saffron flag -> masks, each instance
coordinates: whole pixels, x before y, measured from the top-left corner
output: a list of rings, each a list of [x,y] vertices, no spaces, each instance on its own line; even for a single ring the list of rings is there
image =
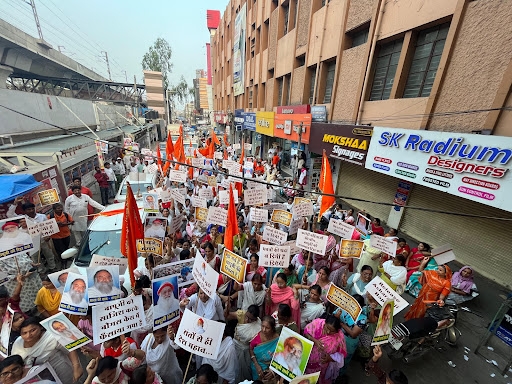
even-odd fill
[[[246,145],[242,144],[242,148],[241,155],[240,159],[239,164],[243,165],[244,164],[245,152],[244,146]]]
[[[134,271],[137,267],[137,262],[138,258],[137,251],[137,240],[144,240],[144,231],[142,221],[139,212],[138,206],[129,183],[127,183],[126,199],[122,226],[120,250],[123,255],[128,259],[128,267],[132,288],[135,284]]]
[[[194,179],[193,174],[194,176],[194,169],[191,165],[191,160],[189,159],[187,159],[187,164],[189,165],[188,170],[188,176],[190,180],[192,180]]]
[[[229,142],[227,136],[227,135],[225,132],[223,138],[225,146],[227,147],[229,146]]]
[[[162,160],[161,156],[160,145],[158,141],[157,143],[156,153],[157,157],[157,164],[159,168],[160,170],[162,166]]]
[[[218,145],[222,145],[221,144],[215,133],[215,132],[212,128],[211,135],[212,139],[214,144]]]
[[[227,222],[224,239],[224,244],[226,249],[233,251],[233,240],[234,236],[239,235],[237,218],[236,211],[236,207],[235,205],[232,184],[230,184],[229,191],[230,192],[228,209]]]
[[[208,147],[208,158],[212,159],[214,158],[215,146],[214,142],[215,141],[211,140]]]
[[[332,179],[332,174],[330,164],[327,156],[325,150],[323,150],[323,154],[321,171],[320,175],[319,188],[322,193],[334,195],[334,191]],[[333,196],[322,195],[321,206],[318,218],[320,220],[323,214],[333,205],[335,201],[335,197]]]
[[[166,157],[168,160],[172,160],[172,155],[174,151],[174,147],[171,135],[169,131],[167,138],[166,145]]]

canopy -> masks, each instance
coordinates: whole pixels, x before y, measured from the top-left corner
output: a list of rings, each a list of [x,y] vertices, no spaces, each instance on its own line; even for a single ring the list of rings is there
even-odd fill
[[[13,175],[0,175],[0,185],[2,186],[0,189],[0,204],[8,202],[13,200],[17,197],[23,195],[33,189],[41,185],[41,182],[36,181],[33,175],[25,174],[17,174]]]

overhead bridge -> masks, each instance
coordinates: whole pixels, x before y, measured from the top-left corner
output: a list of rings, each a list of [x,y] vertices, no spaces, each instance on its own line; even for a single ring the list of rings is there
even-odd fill
[[[21,75],[11,74],[7,79],[7,89],[57,96],[70,97],[79,99],[95,101],[116,102],[126,104],[137,104],[143,102],[142,97],[145,92],[145,85],[141,84],[132,84],[112,82],[99,81],[84,79],[72,79],[49,77],[27,74]]]

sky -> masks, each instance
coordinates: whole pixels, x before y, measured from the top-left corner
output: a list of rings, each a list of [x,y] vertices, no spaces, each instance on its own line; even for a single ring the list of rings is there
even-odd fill
[[[224,0],[35,0],[38,15],[44,39],[56,49],[60,46],[63,53],[108,79],[107,66],[101,52],[106,50],[110,62],[112,81],[132,82],[135,74],[138,83],[142,83],[142,58],[157,38],[161,37],[168,41],[172,50],[173,71],[170,77],[171,85],[177,84],[182,74],[191,88],[196,69],[206,69],[206,43],[210,41],[206,21],[206,10],[210,9],[224,11],[229,1]],[[22,0],[0,0],[0,17],[32,36],[39,37],[30,5]]]

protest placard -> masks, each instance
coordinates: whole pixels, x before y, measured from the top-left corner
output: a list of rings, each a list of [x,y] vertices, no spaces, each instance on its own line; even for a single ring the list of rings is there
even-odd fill
[[[148,238],[157,238],[163,240],[165,236],[166,231],[167,219],[164,217],[148,216],[145,220],[144,232],[144,236]]]
[[[48,275],[48,276],[50,280],[58,291],[62,294],[68,277],[68,273],[70,272],[70,269],[65,269],[60,271],[59,271]],[[126,260],[128,259],[123,259]]]
[[[172,168],[169,172],[169,180],[172,182],[185,183],[187,179],[187,173],[186,171],[178,170],[172,170]]]
[[[232,146],[233,150],[237,150],[241,148],[241,145],[238,143],[234,143]]]
[[[366,287],[366,292],[372,295],[375,300],[382,306],[387,300],[394,300],[394,315],[400,312],[404,309],[409,305],[407,301],[403,298],[394,290],[387,284],[378,276],[377,276],[369,282]]]
[[[57,188],[53,188],[51,189],[50,189],[38,192],[38,196],[41,206],[45,206],[54,204],[60,202],[60,198],[56,189]]]
[[[200,188],[197,196],[202,197],[208,200],[212,200],[213,198],[213,191],[209,188]]]
[[[170,189],[165,189],[167,190],[162,190],[159,194],[159,196],[162,201],[162,203],[167,203],[171,202],[172,198],[171,191]]]
[[[225,227],[227,224],[227,210],[219,207],[210,206],[208,210],[208,214],[206,222],[219,225]]]
[[[175,234],[176,232],[180,231],[182,227],[183,221],[186,217],[184,213],[183,213],[178,216],[173,217],[171,222],[170,229],[171,234]]]
[[[259,266],[267,267],[271,267],[286,268],[290,265],[290,246],[282,245],[283,246],[273,245],[269,245],[261,244],[259,253],[260,255],[259,262]]]
[[[293,214],[285,210],[274,209],[272,213],[271,220],[272,222],[277,223],[278,223],[287,227],[290,225],[293,215]]]
[[[196,220],[203,222],[207,222],[209,212],[208,208],[195,207],[195,216]]]
[[[193,167],[198,167],[203,168],[204,166],[204,162],[202,158],[192,158],[191,161]]]
[[[192,205],[194,208],[198,207],[203,208],[207,208],[207,201],[205,198],[197,196],[194,196],[192,201]]]
[[[270,203],[268,204],[263,206],[262,208],[270,211],[277,210],[282,210],[286,211],[287,208],[286,207],[283,203]]]
[[[62,384],[62,382],[55,371],[53,367],[47,362],[40,365],[33,366],[26,374],[23,378],[16,382],[16,384]]]
[[[278,229],[273,228],[269,225],[267,225],[264,230],[263,233],[263,240],[270,242],[268,243],[282,245],[287,239],[288,234],[285,232]]]
[[[228,205],[229,203],[230,198],[229,197],[229,190],[222,190],[224,191],[219,191],[219,203],[221,204]],[[233,188],[233,191],[234,201],[236,205],[238,202],[238,190],[234,189]]]
[[[288,229],[288,233],[290,236],[295,234],[299,231],[298,230],[302,225],[304,223],[304,219],[301,217],[298,218],[293,220],[292,221]]]
[[[245,206],[253,206],[257,205],[266,204],[267,202],[267,190],[265,189],[255,188],[257,189],[248,189],[244,191],[244,202]]]
[[[302,203],[296,205],[294,204],[292,209],[295,216],[296,217],[302,217],[309,216],[313,215],[313,205],[311,201],[307,201],[309,202],[300,202]]]
[[[287,327],[283,327],[270,365],[270,369],[282,377],[287,380],[293,380],[295,377],[303,375],[313,347],[313,342],[305,337],[295,332]]]
[[[86,268],[88,283],[88,299],[89,305],[93,305],[97,303],[117,300],[122,297],[122,292],[120,288],[119,271],[119,265],[111,265],[109,266],[99,266]]]
[[[29,234],[20,229],[21,226],[20,221],[25,219],[25,217],[19,216],[0,220],[0,228],[2,228],[2,235],[0,238],[0,259],[14,256],[21,253],[26,253],[34,248],[33,239]]]
[[[238,282],[238,283],[243,284],[245,280],[245,276],[247,264],[247,259],[246,259],[227,249],[224,249],[223,254],[220,271],[222,273]]]
[[[208,185],[212,187],[216,187],[217,185],[217,180],[216,176],[209,176],[207,177],[208,183]]]
[[[106,341],[140,328],[146,326],[146,322],[141,294],[138,296],[132,296],[108,303],[102,303],[97,305],[92,308],[93,329],[93,341],[95,345],[102,343]]]
[[[73,272],[69,272],[65,284],[59,308],[63,312],[79,315],[84,315],[87,313],[88,305],[88,288],[87,277]]]
[[[284,246],[289,246],[290,248],[290,255],[295,255],[301,252],[301,248],[296,245],[296,240],[289,240],[291,241],[287,241],[282,244]]]
[[[158,265],[153,268],[153,277],[154,279],[166,276],[176,275],[178,280],[178,286],[179,288],[190,285],[194,282],[192,271],[195,259],[186,259],[178,261],[165,264]]]
[[[179,319],[180,315],[178,283],[178,276],[176,275],[153,278],[152,282],[153,314],[153,330],[156,330],[170,324]]]
[[[224,333],[225,323],[216,322],[197,315],[186,308],[175,338],[175,343],[184,349],[196,355],[211,359],[217,359]]]
[[[395,257],[397,245],[397,243],[385,237],[374,234],[371,234],[370,239],[370,246],[379,250],[391,256],[391,257]]]
[[[250,220],[253,222],[261,222],[265,223],[268,222],[268,210],[251,207],[250,210]],[[244,198],[245,197],[245,193],[248,191],[246,190],[244,194]]]
[[[270,202],[274,201],[277,195],[276,190],[274,189],[267,189],[267,201]]]
[[[371,230],[371,220],[367,217],[360,213],[359,212],[357,220],[356,227],[355,227],[357,231],[366,236]]]
[[[231,167],[233,167],[235,165],[239,165],[236,161],[230,160],[223,160],[222,165],[223,168],[228,169]]]
[[[313,373],[297,376],[288,384],[317,384],[321,371]]]
[[[218,152],[214,152],[214,158],[217,159],[223,159],[223,154],[224,153],[220,152],[216,151]]]
[[[52,218],[38,223],[27,220],[27,225],[28,233],[33,237],[40,235],[42,238],[47,237],[60,232],[60,230],[55,218]]]
[[[320,255],[325,255],[327,243],[328,236],[312,232],[307,231],[302,229],[298,229],[296,243],[297,246],[301,248]]]
[[[127,268],[128,264],[127,258],[123,257],[114,257],[102,256],[97,254],[93,254],[89,267],[104,266],[108,266],[115,265],[119,266],[119,274],[122,275],[124,274]]]
[[[436,247],[432,249],[431,254],[434,258],[438,265],[446,264],[447,263],[456,259],[456,258],[451,245],[447,244],[442,246]],[[393,242],[393,243],[396,248],[396,243]]]
[[[342,258],[360,258],[364,245],[364,241],[352,240],[342,239],[340,245],[339,256]]]
[[[183,205],[185,205],[185,196],[181,193],[179,189],[175,188],[171,188],[170,191],[171,196],[175,201],[176,203],[180,203]]]
[[[388,343],[391,335],[391,331],[393,324],[393,318],[394,300],[390,299],[385,301],[379,314],[377,325],[371,344],[372,346],[381,344]]]
[[[339,236],[343,239],[351,239],[354,230],[354,226],[337,219],[331,218],[329,221],[328,228],[328,232]]]
[[[163,242],[161,239],[153,238],[149,238],[147,237],[143,239],[145,240],[138,239],[137,242],[137,251],[141,253],[153,253],[162,256],[163,254]]]
[[[5,313],[2,319],[2,322],[0,336],[0,355],[5,358],[9,355],[8,351],[9,347],[10,336],[12,327],[12,323],[14,316],[14,312],[11,308],[11,304],[8,302]]]
[[[218,281],[219,273],[214,270],[199,253],[195,256],[192,273],[195,281],[204,292],[210,297],[216,294],[216,290]]]
[[[156,174],[158,171],[158,165],[155,163],[150,163],[146,168],[146,172],[150,174]]]
[[[144,212],[151,213],[157,213],[159,212],[158,201],[158,195],[155,193],[142,193],[143,206]]]
[[[241,166],[238,164],[235,165],[228,169],[228,173],[233,176],[237,176],[241,178],[242,178],[243,174],[243,172],[239,170]],[[234,181],[236,181],[235,179]]]
[[[263,183],[259,183],[255,181],[248,180],[247,183],[247,189],[266,189],[266,185]]]
[[[229,188],[231,184],[234,190],[235,188],[235,182],[225,178],[226,179],[223,179],[220,185],[222,187],[226,189],[230,189]]]
[[[81,347],[91,342],[92,340],[84,334],[61,312],[58,313],[40,322],[40,323],[49,333],[53,335],[60,345],[61,345],[68,351],[72,351]]]
[[[294,205],[298,205],[304,203],[313,202],[310,199],[302,197],[294,197],[293,204]]]
[[[356,299],[342,289],[338,287],[333,283],[331,283],[326,296],[327,300],[336,306],[346,311],[355,321],[358,317],[362,310],[361,306],[359,304]]]
[[[9,275],[6,273],[2,271],[0,271],[0,285],[2,285],[9,281],[10,279]]]

